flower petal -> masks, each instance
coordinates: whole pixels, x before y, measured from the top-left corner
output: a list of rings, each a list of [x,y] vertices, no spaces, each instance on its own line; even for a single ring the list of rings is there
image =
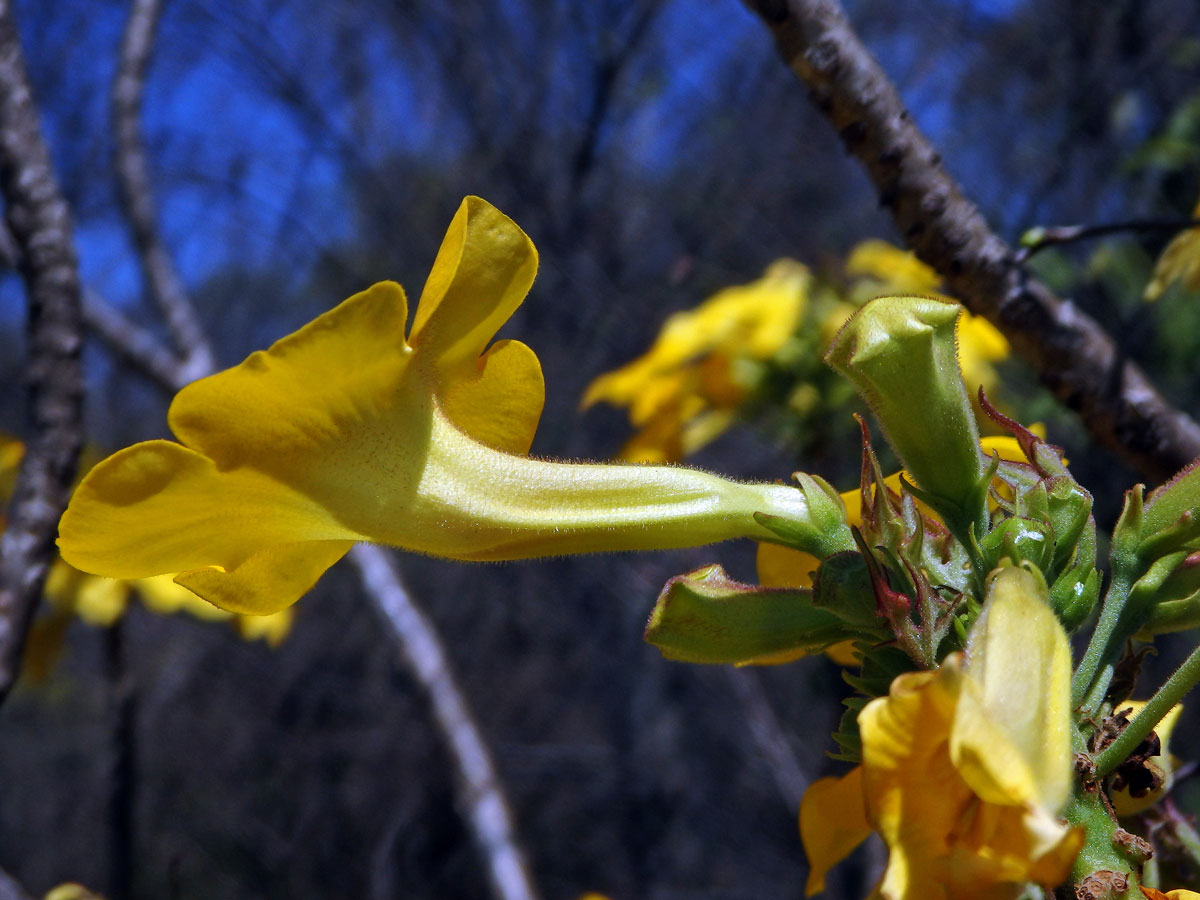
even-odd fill
[[[527,235],[509,218],[478,196],[465,198],[448,229],[422,293],[412,327],[411,342],[427,358],[435,358],[441,371],[473,364],[502,325],[520,305],[533,282],[537,268],[537,252]]]
[[[951,764],[946,739],[962,679],[954,656],[949,658],[937,672],[908,673],[894,679],[888,696],[870,702],[859,715],[859,726],[863,741],[863,785],[868,817],[890,848],[889,861],[879,892],[890,900],[921,900],[937,896],[934,863],[947,853],[949,836],[972,799],[972,792]]]
[[[137,578],[215,566],[231,571],[268,546],[306,541],[353,541],[365,538],[335,521],[321,504],[255,469],[240,468],[220,473],[211,459],[169,441],[150,441],[125,449],[96,466],[83,480],[60,524],[59,547],[65,560],[80,569],[109,577]]]
[[[827,777],[812,783],[805,792],[801,804],[799,818],[800,834],[810,866],[805,895],[810,896],[825,890],[825,876],[832,867],[846,857],[871,834],[871,828],[864,809],[861,767],[856,767],[841,778]]]
[[[183,572],[176,576],[175,581],[211,603],[231,611],[249,616],[272,616],[294,603],[313,587],[323,573],[349,551],[354,541],[309,541],[287,545],[275,545],[262,548],[230,572],[213,567]]]
[[[759,583],[765,587],[812,587],[814,574],[821,562],[813,555],[777,544],[763,542],[758,545],[756,561]]]
[[[263,351],[255,352],[239,365],[186,386],[178,393],[169,410],[169,426],[184,444],[212,458],[220,469],[249,464],[281,474],[292,470],[300,478],[316,447],[325,448],[342,440],[348,425],[370,417],[392,402],[411,353],[403,338],[408,308],[401,286],[383,281],[354,296]]]
[[[1033,804],[1056,814],[1071,791],[1070,706],[1071,654],[1066,634],[1049,604],[1048,591],[1039,574],[1010,566],[999,570],[990,578],[986,608],[973,628],[968,644],[966,670],[968,685],[959,704],[951,737],[951,753],[964,777],[981,797],[994,803]]]
[[[478,373],[475,377],[458,381],[448,385],[442,401],[443,410],[452,422],[475,439],[496,449],[516,454],[527,454],[532,442],[544,402],[544,384],[541,367],[534,351],[519,341],[497,341],[478,362]]]
[[[184,611],[200,619],[208,621],[224,621],[233,617],[233,613],[218,607],[204,600],[192,591],[175,582],[173,574],[164,574],[150,578],[138,579],[130,582],[146,608],[160,615],[170,615]]]

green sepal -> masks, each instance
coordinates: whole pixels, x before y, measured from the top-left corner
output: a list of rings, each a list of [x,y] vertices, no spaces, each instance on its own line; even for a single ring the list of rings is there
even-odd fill
[[[1053,556],[1049,571],[1056,574],[1071,563],[1078,543],[1082,538],[1092,517],[1093,497],[1069,476],[1057,476],[1044,481],[1048,508],[1048,520],[1051,526],[1054,541]]]
[[[812,602],[814,606],[831,611],[845,622],[866,630],[881,632],[883,623],[877,612],[877,606],[869,569],[860,552],[847,551],[831,556],[822,562],[814,577]]]
[[[1148,538],[1173,526],[1187,513],[1200,511],[1200,458],[1192,462],[1168,481],[1151,491],[1145,502],[1143,529],[1143,537]]]
[[[1030,562],[1041,570],[1046,570],[1054,550],[1053,539],[1048,535],[1044,522],[1022,517],[1011,517],[1001,522],[982,538],[979,545],[987,573],[1000,565],[1003,559],[1018,565],[1023,562]]]
[[[1184,563],[1188,555],[1187,551],[1179,551],[1156,559],[1145,572],[1131,587],[1128,604],[1135,614],[1148,615],[1150,610],[1160,598],[1160,591],[1180,565]]]
[[[1200,541],[1200,510],[1186,510],[1175,522],[1156,532],[1147,535],[1139,547],[1139,554],[1143,560],[1148,561],[1182,550],[1191,550],[1198,549],[1197,545]]]
[[[822,478],[797,471],[793,477],[806,502],[807,517],[804,521],[760,512],[753,515],[756,521],[775,535],[780,543],[823,559],[835,553],[853,549],[855,545],[846,521],[845,505],[837,491]]]
[[[887,439],[921,489],[936,500],[932,505],[941,513],[954,512],[955,525],[964,532],[971,522],[981,529],[986,521],[985,495],[978,490],[984,468],[977,427],[956,357],[955,325],[961,310],[958,305],[923,297],[880,297],[864,305],[839,332],[826,356],[826,361],[853,383],[881,423]]]
[[[1144,485],[1138,484],[1126,491],[1122,511],[1113,530],[1110,551],[1110,555],[1114,577],[1119,575],[1130,580],[1134,579],[1140,564],[1139,552],[1144,536]]]
[[[1159,598],[1136,636],[1140,640],[1150,640],[1156,635],[1200,628],[1200,558],[1200,552],[1187,555],[1183,561],[1164,581],[1160,589]]]
[[[1050,589],[1051,605],[1069,635],[1073,633],[1087,618],[1094,608],[1099,596],[1100,586],[1099,574],[1092,564],[1086,563],[1069,569],[1057,578]]]
[[[645,632],[645,639],[669,659],[693,663],[736,664],[777,662],[821,651],[833,644],[859,636],[859,630],[852,628],[831,611],[813,606],[811,591],[804,589],[764,588],[731,580],[720,565],[711,565],[670,579],[657,599]]]

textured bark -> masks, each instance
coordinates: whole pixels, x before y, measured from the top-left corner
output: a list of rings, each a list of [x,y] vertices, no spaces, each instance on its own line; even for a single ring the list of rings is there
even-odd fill
[[[26,373],[30,398],[28,440],[0,544],[0,698],[4,697],[16,679],[25,638],[53,555],[58,520],[66,505],[82,439],[82,404],[80,287],[68,208],[55,180],[32,97],[11,3],[0,0],[0,190],[6,202],[7,223],[17,251],[17,264],[28,294],[28,343]]]
[[[813,101],[837,131],[848,151],[863,164],[907,245],[942,276],[947,289],[974,313],[985,316],[1005,334],[1017,353],[1031,363],[1056,397],[1080,416],[1093,437],[1156,483],[1170,476],[1200,454],[1200,425],[1170,405],[1096,321],[1025,272],[1012,247],[995,234],[944,168],[936,150],[914,124],[890,80],[858,38],[836,0],[746,0],[771,28],[781,56],[808,88]]]

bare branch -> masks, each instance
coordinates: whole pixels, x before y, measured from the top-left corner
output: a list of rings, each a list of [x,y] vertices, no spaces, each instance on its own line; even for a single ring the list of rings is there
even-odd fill
[[[365,590],[385,622],[406,665],[427,697],[436,723],[458,770],[459,807],[487,865],[490,880],[499,900],[536,900],[537,896],[520,846],[504,792],[484,740],[457,682],[434,625],[409,597],[386,550],[364,544],[353,549],[350,558],[358,570]],[[122,357],[130,360],[161,387],[173,391],[190,380],[182,365],[159,346],[153,346],[153,336],[129,322],[120,313],[92,295],[88,298],[89,318],[104,319],[104,325],[95,329]]]
[[[812,99],[838,132],[848,151],[862,162],[910,249],[942,275],[947,288],[973,312],[984,316],[1002,330],[1018,353],[1032,364],[1058,399],[1079,414],[1093,436],[1150,478],[1163,480],[1200,455],[1200,425],[1167,403],[1097,322],[1027,274],[1011,248],[995,234],[942,166],[939,154],[914,124],[890,80],[858,38],[836,0],[746,0],[772,29],[780,55],[809,89]]]
[[[411,600],[385,550],[360,545],[351,554],[366,591],[391,631],[401,655],[425,693],[458,771],[459,805],[487,867],[498,900],[536,900],[537,896],[516,836],[507,801],[485,743],[452,672],[434,625]],[[87,322],[117,352],[161,386],[173,391],[213,370],[213,355],[186,291],[157,232],[139,124],[141,84],[159,12],[158,0],[135,0],[122,46],[120,69],[114,91],[114,125],[118,133],[118,161],[126,212],[130,219],[143,265],[180,349],[190,354],[186,360],[177,359],[150,335],[93,294],[87,297]]]
[[[18,253],[18,265],[28,293],[28,361],[30,432],[0,545],[0,700],[14,684],[26,635],[53,555],[58,520],[66,505],[82,439],[82,401],[80,288],[69,210],[55,180],[34,103],[10,0],[0,0],[0,189],[7,204],[7,222]]]
[[[85,290],[83,297],[83,315],[85,324],[100,337],[122,358],[147,375],[150,379],[170,392],[175,392],[194,379],[190,367],[164,348],[158,338],[133,322],[92,290]]]
[[[33,900],[32,896],[26,891],[22,885],[10,876],[7,872],[0,870],[0,900]]]
[[[142,141],[140,117],[145,75],[161,10],[160,0],[133,0],[120,49],[117,71],[112,90],[113,125],[116,139],[115,165],[121,202],[133,232],[134,239],[151,294],[163,312],[167,326],[178,348],[187,355],[185,365],[190,381],[214,368],[212,354],[172,258],[159,234],[146,152]]]
[[[812,779],[801,768],[789,744],[787,735],[766,694],[758,674],[749,668],[731,668],[726,670],[741,710],[748,726],[751,739],[768,766],[781,796],[788,809],[793,812],[798,809],[804,793]]]
[[[430,700],[433,714],[455,760],[460,779],[459,806],[486,861],[489,878],[496,896],[505,900],[533,900],[537,897],[499,780],[485,742],[454,679],[449,661],[432,622],[411,602],[386,549],[362,543],[351,550],[351,558],[358,567],[362,581],[395,638],[402,656]]]

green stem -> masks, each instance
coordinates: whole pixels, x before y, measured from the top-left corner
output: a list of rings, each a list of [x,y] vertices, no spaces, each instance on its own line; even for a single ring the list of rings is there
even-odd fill
[[[1193,866],[1200,866],[1200,835],[1185,817],[1172,809],[1173,813],[1170,818],[1172,832],[1181,846],[1184,852],[1189,858]]]
[[[1116,654],[1113,650],[1114,644],[1118,651],[1123,640],[1113,640],[1126,605],[1131,587],[1131,579],[1123,573],[1114,572],[1113,578],[1103,602],[1099,619],[1082,659],[1072,680],[1072,705],[1078,708],[1094,696],[1093,684],[1099,678],[1104,684],[1105,691],[1112,676],[1112,668]],[[1099,694],[1102,699],[1104,690]]]
[[[1200,680],[1200,646],[1198,646],[1153,696],[1119,736],[1103,751],[1095,757],[1096,777],[1103,777],[1116,769],[1153,730],[1163,718]]]

